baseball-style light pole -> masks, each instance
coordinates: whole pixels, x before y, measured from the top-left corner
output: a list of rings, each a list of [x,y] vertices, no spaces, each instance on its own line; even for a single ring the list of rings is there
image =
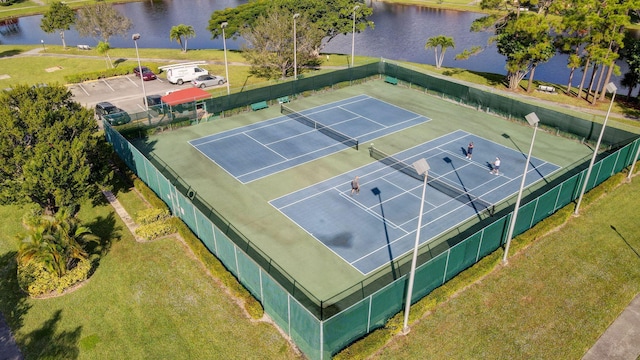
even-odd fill
[[[293,15],[293,32],[294,52],[294,79],[297,80],[297,43],[296,24],[296,20],[300,15],[301,14],[297,13]]]
[[[361,6],[357,5],[353,8],[353,24],[352,39],[352,43],[351,62],[351,67],[355,66],[354,65],[355,42],[355,30],[356,16],[356,12],[360,7]]]
[[[228,25],[228,22],[224,22],[220,24],[221,30],[222,28],[223,42],[224,55],[225,67],[226,81],[227,93],[229,96],[230,92],[230,84],[228,68],[227,55],[226,44],[225,29]]]
[[[135,45],[138,64],[139,75],[140,77],[143,93],[143,97],[145,106],[145,110],[147,111],[149,110],[148,105],[148,101],[147,101],[145,88],[144,81],[144,75],[142,69],[138,50],[137,41],[141,37],[139,33],[137,33],[132,35],[132,41],[133,39]]]
[[[512,215],[508,233],[507,237],[507,241],[504,253],[502,262],[506,264],[508,261],[508,253],[514,230],[518,213],[524,187],[526,182],[526,178],[533,148],[534,144],[539,121],[539,119],[536,114],[532,112],[524,117],[530,125],[534,127],[534,130],[529,150],[524,169],[515,207]]]
[[[616,94],[617,88],[613,82],[607,83],[606,90],[612,93],[612,98],[602,126],[600,134],[596,144],[590,164],[588,168],[580,194],[574,211],[574,215],[579,215],[579,210],[590,176],[601,142],[612,107]]]
[[[417,173],[424,176],[423,183],[423,189],[422,193],[419,217],[413,253],[410,273],[405,305],[404,320],[403,333],[407,334],[409,330],[408,323],[410,309],[415,275],[420,233],[424,207],[427,183],[428,173],[430,167],[426,160],[423,157],[412,164]]]

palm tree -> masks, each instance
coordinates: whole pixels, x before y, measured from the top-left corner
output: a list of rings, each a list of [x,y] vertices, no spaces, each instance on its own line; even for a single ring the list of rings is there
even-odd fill
[[[91,234],[90,228],[81,225],[76,217],[72,216],[68,209],[62,209],[53,216],[48,215],[38,216],[26,216],[23,220],[23,224],[27,230],[27,234],[23,237],[18,256],[20,261],[24,263],[31,261],[36,261],[42,264],[49,272],[61,277],[69,270],[73,269],[79,261],[88,258],[88,254],[83,246],[90,241],[95,241],[99,238]]]
[[[105,55],[105,61],[107,61],[107,67],[113,67],[110,57],[108,53],[111,48],[110,49],[110,45],[108,42],[100,41],[97,46],[96,49],[99,54],[104,55]]]
[[[425,49],[434,48],[435,52],[436,62],[436,68],[440,70],[444,57],[447,48],[454,48],[455,44],[453,38],[442,35],[438,36],[432,37],[428,39],[425,45]],[[439,55],[438,53],[439,47],[441,51]]]
[[[174,40],[178,42],[181,48],[182,52],[187,52],[187,39],[195,37],[195,32],[192,26],[183,24],[171,27],[170,34],[170,40]],[[184,47],[181,45],[183,44],[182,39],[184,36]]]

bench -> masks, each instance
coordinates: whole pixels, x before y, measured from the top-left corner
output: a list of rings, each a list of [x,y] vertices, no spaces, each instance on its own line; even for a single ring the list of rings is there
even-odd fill
[[[386,76],[385,78],[385,82],[388,83],[395,85],[399,84],[398,83],[398,79],[390,76]]]
[[[555,87],[549,86],[539,85],[537,89],[540,91],[550,93],[555,93],[556,90]]]
[[[279,104],[288,103],[290,101],[288,96],[284,96],[282,97],[281,97],[277,99]]]
[[[91,50],[91,47],[87,45],[77,45],[77,48],[81,50]]]
[[[260,102],[254,103],[250,105],[253,111],[255,111],[263,109],[268,108],[268,105],[266,101],[262,101]]]

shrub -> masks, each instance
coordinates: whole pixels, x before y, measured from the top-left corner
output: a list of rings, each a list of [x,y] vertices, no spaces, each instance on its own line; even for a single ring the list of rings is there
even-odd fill
[[[152,240],[164,236],[169,235],[176,232],[175,228],[170,223],[165,220],[143,225],[138,227],[135,231],[137,235],[144,238],[148,240]]]
[[[151,208],[140,211],[136,214],[136,223],[143,225],[147,225],[158,221],[167,220],[170,216],[168,209],[164,208],[160,209],[161,208]]]
[[[31,261],[25,264],[19,264],[17,274],[19,286],[32,297],[37,297],[54,293],[61,294],[67,289],[78,283],[87,279],[91,269],[91,261],[84,259],[79,261],[75,268],[71,269],[64,276],[59,277],[54,273],[47,271],[42,263]]]

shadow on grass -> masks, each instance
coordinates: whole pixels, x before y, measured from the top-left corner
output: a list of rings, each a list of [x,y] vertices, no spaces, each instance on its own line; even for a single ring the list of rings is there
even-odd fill
[[[77,327],[73,330],[59,330],[58,328],[62,315],[62,310],[57,310],[51,317],[43,323],[41,327],[30,332],[20,339],[19,345],[26,358],[55,359],[77,359],[79,355],[79,349],[78,344],[82,331],[82,327]]]
[[[17,279],[17,264],[16,260],[17,254],[16,250],[0,255],[0,310],[3,314],[8,324],[14,332],[22,328],[24,317],[31,307],[27,302],[27,295],[19,287]]]
[[[505,75],[482,72],[479,72],[456,68],[451,68],[453,69],[448,69],[442,72],[443,75],[453,77],[457,75],[460,75],[464,73],[471,74],[484,78],[489,86],[496,86],[500,85],[507,86],[506,79]]]
[[[1,52],[0,53],[0,58],[7,57],[9,57],[21,54],[22,52],[21,50],[15,49],[11,49]]]
[[[92,222],[87,225],[91,230],[94,235],[98,236],[99,240],[96,242],[89,242],[86,249],[89,254],[89,258],[92,262],[91,276],[99,266],[102,258],[108,254],[114,242],[120,240],[122,235],[122,228],[116,225],[115,212],[110,212],[108,216],[105,217],[99,216]]]
[[[623,104],[623,112],[625,116],[629,118],[640,119],[640,101],[636,98],[626,98],[620,102]]]

